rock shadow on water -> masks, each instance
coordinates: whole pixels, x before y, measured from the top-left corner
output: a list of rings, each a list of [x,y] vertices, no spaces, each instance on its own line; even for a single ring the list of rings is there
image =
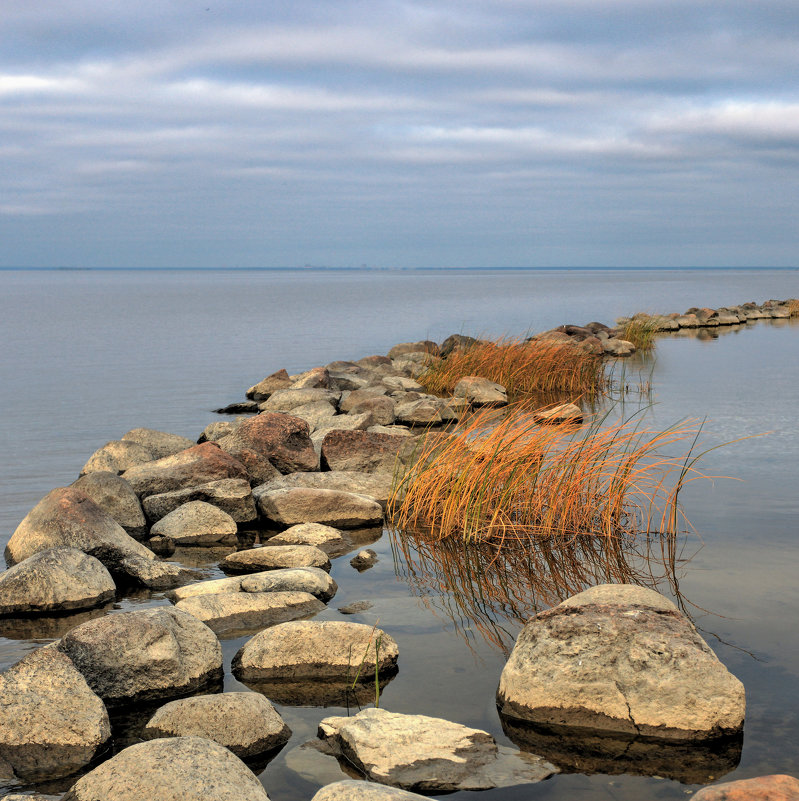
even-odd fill
[[[697,742],[676,742],[631,735],[609,735],[605,732],[563,726],[534,724],[500,715],[503,732],[520,750],[538,755],[555,765],[563,773],[618,775],[657,776],[670,779],[686,784],[707,784],[735,770],[740,762],[743,742],[743,734]]]
[[[385,688],[397,675],[399,669],[395,668],[380,674],[378,686],[372,681],[337,681],[310,679],[301,681],[283,680],[261,681],[249,681],[243,682],[247,687],[266,696],[271,702],[292,707],[338,707],[350,711],[357,711],[374,703],[377,695],[382,696]]]
[[[30,616],[23,616],[0,618],[0,636],[12,640],[48,641],[58,639],[77,626],[90,620],[104,616],[118,607],[113,601],[103,606],[80,612]]]

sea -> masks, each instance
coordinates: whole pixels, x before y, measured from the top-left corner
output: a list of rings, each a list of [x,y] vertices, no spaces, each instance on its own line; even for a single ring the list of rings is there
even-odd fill
[[[221,418],[212,410],[243,397],[247,388],[279,368],[294,373],[335,360],[386,353],[395,343],[428,339],[439,341],[454,333],[491,337],[528,335],[565,323],[605,322],[638,312],[665,313],[799,296],[799,269],[681,269],[201,270],[0,270],[1,398],[0,543],[3,547],[23,517],[51,489],[71,483],[93,451],[135,427],[149,427],[197,439],[205,425]],[[703,782],[776,773],[799,775],[799,445],[796,404],[799,392],[799,320],[759,321],[699,336],[687,333],[659,336],[653,357],[615,366],[614,414],[643,416],[658,431],[687,420],[702,427],[695,448],[704,477],[687,486],[681,497],[687,520],[678,581],[664,584],[662,592],[679,596],[699,633],[746,688],[747,712],[743,741],[732,758],[708,757]],[[451,602],[460,590],[412,580],[387,534],[372,545],[381,559],[374,568],[358,575],[345,558],[335,561],[332,574],[341,588],[322,619],[343,619],[336,607],[355,600],[372,600],[373,608],[353,620],[378,624],[400,644],[399,674],[384,689],[379,703],[392,711],[433,715],[490,731],[502,745],[513,745],[498,719],[494,693],[507,654]],[[580,765],[542,783],[483,792],[480,799],[678,799],[697,789],[696,774],[611,761]],[[309,800],[320,785],[346,777],[335,762],[301,746],[313,737],[322,716],[348,713],[340,708],[277,706],[295,734],[259,775],[273,801]],[[69,622],[51,629],[0,624],[0,670],[63,633]],[[246,689],[229,674],[230,659],[247,638],[224,641],[227,689]],[[157,594],[121,600],[117,608],[169,603]],[[197,563],[206,576],[222,575],[199,556]],[[65,787],[56,783],[38,789],[57,795]],[[513,620],[504,624],[512,639],[521,624]]]

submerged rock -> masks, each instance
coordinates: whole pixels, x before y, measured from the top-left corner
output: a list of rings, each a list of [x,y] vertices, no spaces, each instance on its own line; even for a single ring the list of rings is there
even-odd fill
[[[148,496],[143,500],[143,508],[148,520],[154,523],[184,504],[194,501],[202,501],[218,508],[230,515],[238,523],[248,523],[257,519],[257,512],[250,484],[247,479],[221,479],[196,486]]]
[[[230,515],[218,508],[202,501],[191,501],[177,508],[158,521],[151,529],[151,535],[167,537],[177,545],[212,546],[222,543],[236,543],[237,524]]]
[[[103,509],[132,536],[136,538],[143,537],[147,532],[147,524],[139,499],[127,481],[115,473],[107,471],[96,471],[85,474],[71,485],[82,492]]]
[[[223,572],[231,574],[242,573],[250,573],[285,568],[315,567],[330,571],[330,560],[324,552],[314,546],[300,545],[287,545],[285,546],[265,546],[236,552],[226,557],[219,565]]]
[[[285,526],[291,526],[302,523],[320,523],[339,528],[359,528],[371,526],[381,522],[383,518],[383,508],[371,498],[353,493],[329,489],[319,489],[304,487],[296,487],[259,492],[257,500],[258,508],[264,518]]]
[[[744,687],[726,669],[688,621],[669,600],[654,591],[631,585],[602,585],[580,593],[532,619],[519,636],[501,676],[497,699],[502,716],[543,725],[556,725],[673,740],[693,741],[734,734],[742,728],[745,710]]]
[[[363,549],[356,554],[350,561],[351,566],[360,572],[362,572],[372,567],[377,563],[378,559],[377,553],[372,549]]]

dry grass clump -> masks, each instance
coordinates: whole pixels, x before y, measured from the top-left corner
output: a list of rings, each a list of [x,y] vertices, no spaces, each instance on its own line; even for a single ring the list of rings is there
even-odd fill
[[[620,338],[630,342],[639,350],[646,351],[653,349],[655,344],[655,336],[661,323],[661,318],[643,313],[636,313],[633,317],[620,320]]]
[[[431,364],[417,380],[430,392],[439,395],[450,395],[458,381],[465,376],[478,376],[497,382],[506,388],[509,398],[517,398],[526,395],[551,392],[563,392],[579,396],[592,396],[604,388],[604,370],[601,358],[572,345],[512,339],[502,339],[494,342],[479,342],[466,349],[453,352],[438,364]]]
[[[689,423],[660,432],[647,430],[631,422],[620,422],[603,428],[598,422],[582,430],[568,425],[538,426],[530,412],[515,410],[499,422],[489,413],[477,413],[444,442],[423,446],[414,466],[398,484],[388,504],[388,519],[394,528],[435,542],[452,538],[465,543],[524,544],[543,537],[559,543],[586,536],[614,539],[632,538],[645,531],[667,536],[677,534],[681,516],[677,502],[678,493],[695,471],[691,445],[682,456],[663,456],[660,450],[696,436],[699,428]]]
[[[788,299],[787,304],[791,317],[799,316],[799,299]]]

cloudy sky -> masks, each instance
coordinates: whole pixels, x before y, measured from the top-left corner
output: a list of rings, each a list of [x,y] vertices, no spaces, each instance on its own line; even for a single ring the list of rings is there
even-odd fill
[[[407,0],[0,0],[0,266],[399,266],[791,266],[799,263],[799,5],[796,0]]]

